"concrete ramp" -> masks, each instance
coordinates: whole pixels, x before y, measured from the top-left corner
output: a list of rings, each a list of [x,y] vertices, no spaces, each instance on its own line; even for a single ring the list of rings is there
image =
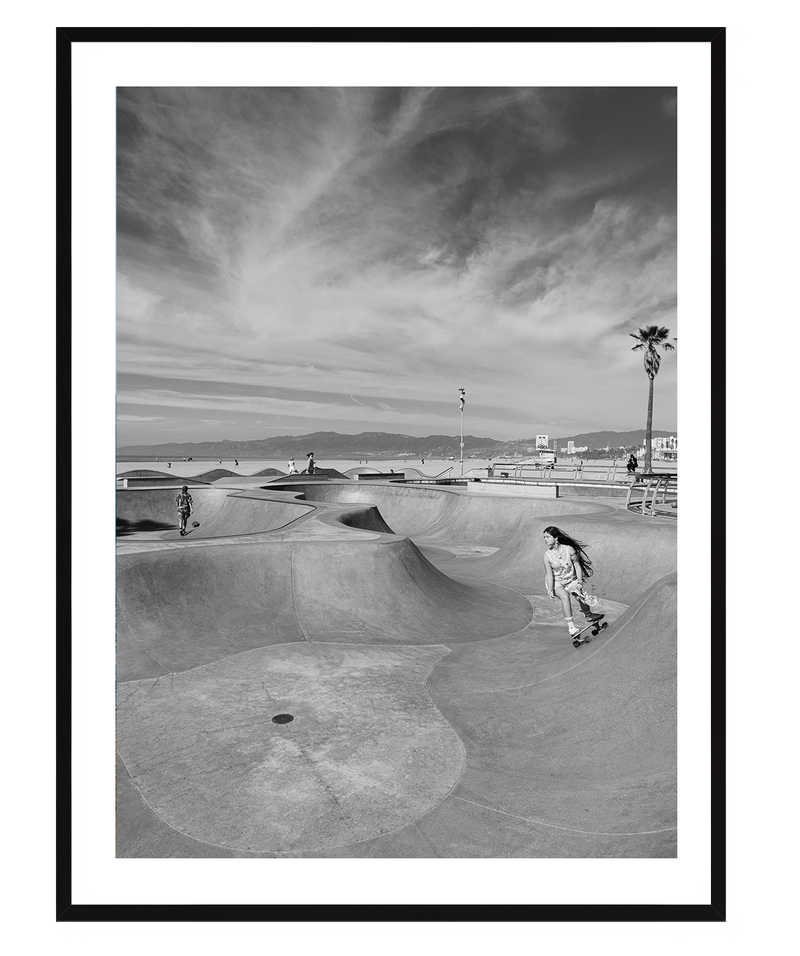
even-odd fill
[[[233,491],[223,486],[210,488],[191,489],[194,511],[189,521],[185,540],[226,537],[270,532],[283,528],[314,510],[313,506],[305,505],[288,496],[284,499],[257,491]],[[138,539],[182,540],[178,528],[178,516],[175,506],[176,489],[123,489],[117,491],[117,535],[136,534]],[[195,521],[200,522],[198,527],[192,526]]]
[[[673,574],[652,588],[599,639],[579,650],[565,645],[561,669],[542,677],[533,666],[524,674],[501,654],[479,661],[456,650],[434,671],[430,690],[448,720],[459,729],[468,751],[467,766],[453,795],[459,806],[446,825],[451,830],[455,818],[464,826],[470,819],[477,833],[483,831],[484,851],[495,844],[506,825],[505,814],[520,823],[526,821],[528,852],[514,855],[536,855],[561,834],[569,837],[570,855],[672,855],[675,851],[677,828],[676,760],[676,578]]]
[[[176,508],[176,496],[182,483],[179,479],[176,487],[164,488],[159,487],[118,489],[116,493],[116,512],[117,534],[122,535],[172,529],[177,531],[179,518]],[[209,520],[219,511],[228,492],[220,489],[200,487],[192,487],[190,491],[195,509]]]
[[[622,617],[597,648],[568,649],[560,670],[541,677],[529,673],[522,685],[511,647],[519,635],[501,639],[493,646],[461,645],[446,655],[444,648],[293,644],[253,650],[170,678],[128,683],[121,687],[118,731],[123,855],[159,856],[472,857],[674,857],[676,853],[675,696],[675,577],[656,586]],[[282,711],[293,715],[293,722],[280,729],[269,718]],[[537,658],[536,636],[528,636],[528,659]]]
[[[601,503],[560,499],[500,498],[447,489],[386,484],[366,487],[348,483],[302,487],[305,499],[320,502],[374,502],[385,522],[395,533],[410,536],[420,547],[441,548],[470,545],[499,549],[490,557],[468,558],[445,564],[446,573],[491,581],[529,593],[545,594],[542,531],[552,524],[588,545],[587,552],[596,570],[591,582],[599,596],[629,604],[662,577],[677,569],[677,523],[667,519],[646,519]]]
[[[666,519],[644,520],[621,510],[611,510],[605,513],[584,515],[570,514],[531,518],[515,528],[508,527],[504,544],[496,553],[483,559],[464,559],[458,562],[458,573],[463,577],[491,580],[530,594],[545,595],[542,532],[546,525],[555,525],[587,546],[586,551],[593,564],[594,574],[588,581],[588,589],[602,599],[630,604],[661,578],[675,571],[677,566],[677,529],[674,521]],[[456,566],[452,561],[443,566],[447,572]]]
[[[498,547],[505,542],[510,531],[518,530],[542,519],[565,514],[610,513],[612,509],[602,504],[551,499],[544,500],[521,497],[510,499],[491,498],[439,487],[405,485],[388,483],[363,485],[353,482],[330,482],[323,484],[292,485],[292,490],[301,491],[308,501],[375,505],[394,533],[413,536],[434,547],[437,543],[475,543]]]
[[[441,574],[407,538],[383,537],[375,541],[343,542],[310,540],[287,543],[217,546],[130,554],[118,557],[118,642],[120,679],[126,680],[191,668],[250,648],[298,640],[385,644],[438,644],[492,638],[523,628],[531,621],[531,605],[521,594],[490,584],[466,584]]]
[[[285,549],[264,548],[256,549],[230,545],[212,548],[182,548],[118,556],[117,568],[117,667],[119,680],[133,680],[186,670],[255,647],[305,640],[294,609],[291,581],[291,553]]]
[[[673,857],[677,854],[676,737],[676,523],[629,514],[595,501],[501,497],[449,489],[323,480],[261,490],[193,489],[200,529],[185,539],[170,531],[120,537],[117,548],[118,794],[117,854],[121,857],[366,857],[396,858]],[[594,582],[610,626],[581,648],[573,647],[557,607],[544,596],[541,531],[551,523],[587,543],[596,568]],[[174,521],[174,488],[118,492],[118,513],[126,521]]]

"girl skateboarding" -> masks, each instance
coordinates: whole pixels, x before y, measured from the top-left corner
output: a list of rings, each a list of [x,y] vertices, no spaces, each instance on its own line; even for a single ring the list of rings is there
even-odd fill
[[[546,548],[543,557],[546,574],[545,582],[548,595],[552,599],[558,598],[561,602],[570,637],[574,637],[581,632],[574,624],[571,598],[575,597],[588,623],[593,623],[601,619],[604,615],[592,612],[591,608],[597,604],[597,597],[586,593],[583,582],[593,574],[592,562],[585,553],[584,546],[555,526],[549,526],[542,532]]]

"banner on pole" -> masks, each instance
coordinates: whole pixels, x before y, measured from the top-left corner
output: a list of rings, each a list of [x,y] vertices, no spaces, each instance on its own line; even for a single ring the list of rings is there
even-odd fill
[[[535,446],[536,450],[549,450],[549,435],[536,435],[535,442]]]
[[[459,388],[460,396],[460,409],[463,413],[465,402],[465,388]]]

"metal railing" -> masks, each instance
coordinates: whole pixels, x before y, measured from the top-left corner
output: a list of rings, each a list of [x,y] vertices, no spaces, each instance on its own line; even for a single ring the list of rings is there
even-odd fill
[[[626,505],[627,510],[647,516],[654,516],[677,517],[678,499],[678,485],[677,474],[645,474],[636,477],[629,490]]]
[[[588,464],[581,465],[520,463],[516,462],[498,462],[493,465],[494,478],[503,475],[518,478],[540,478],[546,480],[553,480],[558,479],[579,481],[583,480],[614,481],[626,474],[625,464],[616,463]]]

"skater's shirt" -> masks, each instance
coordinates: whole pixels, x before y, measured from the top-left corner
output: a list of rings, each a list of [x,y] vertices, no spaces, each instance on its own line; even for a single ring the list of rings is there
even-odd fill
[[[193,500],[191,494],[187,491],[181,491],[176,497],[176,502],[177,510],[191,512],[193,504]]]

